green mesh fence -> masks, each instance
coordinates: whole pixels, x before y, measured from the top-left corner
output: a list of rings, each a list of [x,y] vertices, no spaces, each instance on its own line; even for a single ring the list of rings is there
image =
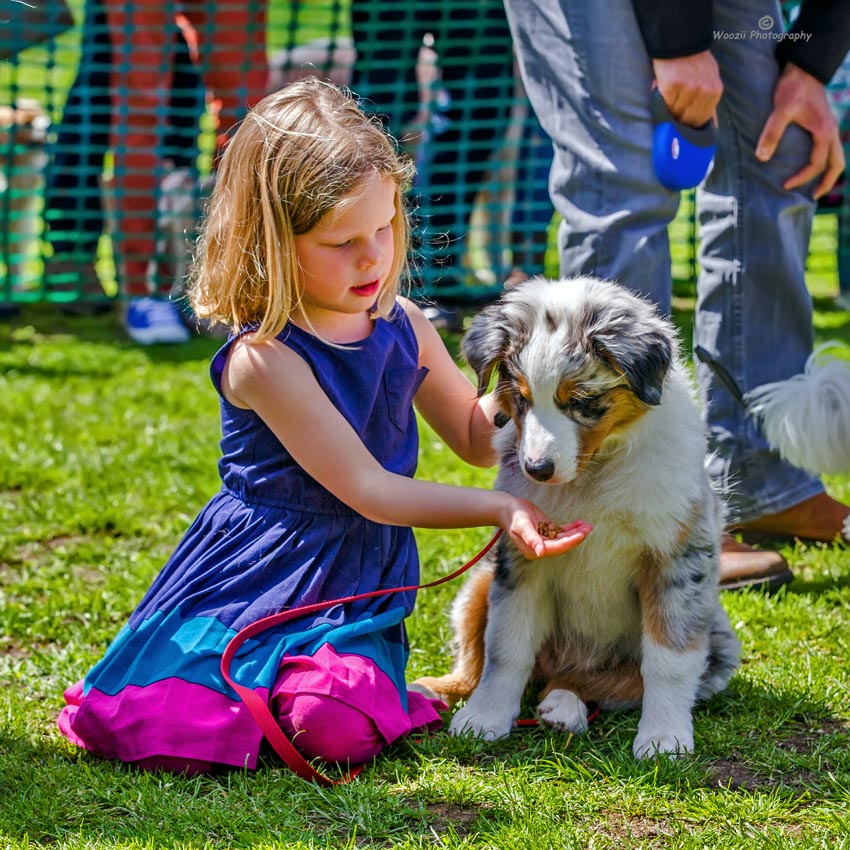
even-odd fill
[[[246,104],[303,74],[314,73],[352,87],[416,161],[418,174],[412,195],[415,227],[413,293],[447,303],[472,303],[494,296],[511,273],[557,274],[553,213],[547,187],[551,148],[525,98],[513,62],[510,35],[500,0],[155,0],[30,0],[0,0],[0,216],[2,220],[0,303],[102,299],[106,296],[180,292],[219,139],[240,119]],[[686,196],[671,233],[675,279],[688,288],[696,277],[692,199]],[[828,245],[815,248],[822,263],[848,262],[848,202],[839,194],[827,210],[836,219]]]

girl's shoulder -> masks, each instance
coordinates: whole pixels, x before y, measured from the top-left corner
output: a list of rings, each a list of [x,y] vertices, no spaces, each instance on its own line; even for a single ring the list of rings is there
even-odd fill
[[[292,368],[293,353],[284,346],[275,344],[277,340],[268,340],[258,344],[251,341],[252,328],[230,338],[218,351],[211,362],[210,373],[212,382],[221,397],[234,406],[246,409],[252,407],[242,399],[243,393],[251,394],[268,379],[270,375],[275,375]]]
[[[257,327],[248,327],[230,336],[213,357],[210,366],[211,381],[219,395],[232,406],[248,409],[252,406],[243,399],[243,395],[253,395],[273,380],[277,381],[281,375],[293,375],[297,372],[302,372],[304,366],[310,367],[313,359],[309,356],[311,335],[299,329],[294,325],[287,324],[282,332],[274,337],[258,342],[253,339]]]
[[[402,296],[397,296],[396,302],[392,309],[388,318],[390,321],[395,320],[411,328],[418,340],[423,329],[432,325],[421,309],[413,300]]]
[[[396,301],[387,318],[387,323],[396,329],[396,333],[404,342],[405,346],[421,363],[423,351],[427,349],[433,342],[433,336],[436,332],[432,324],[415,301],[398,295]]]
[[[423,315],[421,310],[415,302],[408,298],[398,295],[394,305],[390,312],[390,316],[394,315],[404,315],[411,321],[415,320],[415,317]]]
[[[415,302],[406,298],[400,297],[396,300],[398,307],[411,334],[414,338],[420,364],[430,368],[435,358],[440,358],[446,353],[445,344],[442,338],[432,322]]]

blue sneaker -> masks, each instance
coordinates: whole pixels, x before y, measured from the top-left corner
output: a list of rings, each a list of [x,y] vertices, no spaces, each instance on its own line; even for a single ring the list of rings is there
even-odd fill
[[[134,342],[140,345],[167,344],[175,344],[187,342],[190,338],[190,333],[182,321],[177,307],[172,301],[150,297],[132,298],[128,303],[124,321],[126,332]]]

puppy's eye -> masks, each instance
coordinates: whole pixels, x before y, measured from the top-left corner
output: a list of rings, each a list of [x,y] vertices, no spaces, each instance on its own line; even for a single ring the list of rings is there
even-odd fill
[[[514,409],[518,415],[522,415],[529,408],[529,402],[525,397],[518,392],[514,392],[512,396],[512,401]]]
[[[576,416],[583,419],[599,419],[604,412],[601,407],[599,397],[593,396],[574,395],[566,399],[556,399],[557,406],[567,414],[572,416]]]

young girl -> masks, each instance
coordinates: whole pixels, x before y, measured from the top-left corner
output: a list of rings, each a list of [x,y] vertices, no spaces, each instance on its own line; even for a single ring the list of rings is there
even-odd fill
[[[416,585],[419,564],[411,526],[449,528],[499,525],[529,559],[560,553],[579,543],[590,529],[581,522],[566,527],[553,539],[539,535],[538,524],[549,520],[535,505],[504,492],[448,486],[413,479],[418,447],[413,404],[460,458],[486,467],[497,461],[490,442],[497,405],[491,394],[479,399],[420,310],[396,294],[408,243],[402,194],[411,174],[384,133],[340,90],[311,78],[269,95],[245,119],[223,156],[201,243],[192,298],[197,315],[231,325],[232,335],[212,361],[211,378],[222,399],[222,490],[206,505],[122,631],[84,681],[68,689],[58,726],[77,745],[144,767],[196,772],[223,765],[255,767],[263,736],[248,710],[221,677],[220,660],[228,641],[245,625],[282,610],[377,589]],[[405,688],[407,650],[404,620],[412,610],[415,594],[408,592],[333,607],[264,632],[243,645],[230,674],[267,700],[280,726],[304,756],[334,763],[363,763],[412,729],[439,727],[438,703]]]

